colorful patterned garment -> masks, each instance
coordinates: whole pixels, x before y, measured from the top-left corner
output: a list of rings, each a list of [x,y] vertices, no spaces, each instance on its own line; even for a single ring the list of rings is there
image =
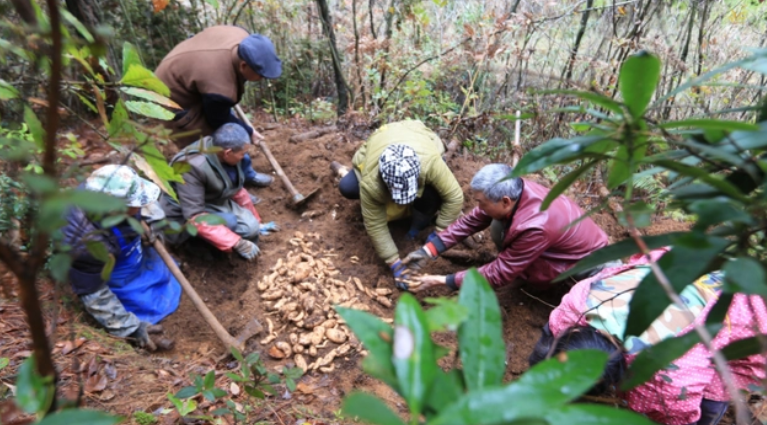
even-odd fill
[[[592,282],[586,303],[589,311],[585,313],[586,322],[591,326],[613,336],[622,341],[627,353],[636,354],[646,347],[654,345],[665,339],[673,337],[691,324],[710,301],[716,300],[722,283],[722,274],[717,272],[702,276],[692,285],[687,286],[679,295],[692,313],[692,315],[671,304],[656,321],[640,336],[629,335],[626,339],[622,340],[629,311],[629,303],[633,295],[633,290],[650,272],[649,266],[642,265],[622,273]]]
[[[622,394],[627,406],[659,423],[670,425],[683,425],[697,422],[701,416],[701,400],[728,401],[729,396],[710,359],[712,354],[701,344],[696,344],[693,348],[642,385]],[[576,284],[552,313],[549,320],[550,330],[556,337],[572,326],[593,326],[618,337],[623,333],[631,291],[595,308],[599,301],[607,299],[626,289],[637,286],[649,271],[646,259],[638,254],[626,265],[604,270],[595,276]],[[629,337],[625,343],[631,351],[624,354],[629,365],[641,349],[670,337],[683,335],[693,330],[693,322],[703,324],[708,313],[715,303],[722,276],[716,272],[701,278],[680,294],[695,315],[694,320],[675,307],[670,307],[639,337]],[[767,334],[767,307],[761,297],[736,294],[733,298],[723,327],[712,341],[715,348],[720,349],[732,342],[760,334]],[[764,379],[767,360],[763,355],[753,355],[746,358],[727,362],[740,390],[751,391],[759,387]],[[668,249],[652,251],[653,262],[658,260]],[[610,313],[614,306],[615,314]]]

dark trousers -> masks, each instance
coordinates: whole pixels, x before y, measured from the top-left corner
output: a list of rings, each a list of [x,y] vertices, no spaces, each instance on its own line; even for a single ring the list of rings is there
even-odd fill
[[[430,225],[433,218],[439,210],[442,201],[440,196],[436,189],[430,185],[426,185],[423,192],[422,196],[416,199],[412,204],[412,219],[411,229],[419,231],[424,229]],[[339,182],[339,191],[345,198],[353,200],[360,199],[360,191],[359,182],[355,172],[350,170]]]

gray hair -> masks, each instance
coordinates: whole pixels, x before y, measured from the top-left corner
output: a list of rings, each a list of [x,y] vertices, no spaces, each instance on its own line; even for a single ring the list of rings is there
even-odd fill
[[[236,123],[226,123],[213,133],[212,140],[213,145],[222,148],[223,150],[230,149],[234,151],[238,151],[244,148],[244,146],[250,142],[250,137],[245,129],[240,125]]]
[[[521,177],[508,178],[514,169],[510,166],[505,164],[496,163],[484,166],[480,171],[476,173],[471,182],[470,186],[473,191],[481,191],[487,199],[493,202],[499,202],[505,195],[512,200],[518,200],[521,195],[523,186]]]

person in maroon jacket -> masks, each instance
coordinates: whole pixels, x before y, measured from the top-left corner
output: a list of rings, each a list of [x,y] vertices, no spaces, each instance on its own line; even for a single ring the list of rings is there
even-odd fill
[[[482,168],[472,179],[471,187],[477,206],[467,215],[461,217],[443,231],[431,237],[423,247],[411,253],[402,261],[410,270],[419,270],[428,259],[436,259],[441,253],[457,244],[469,236],[489,227],[492,239],[500,253],[495,260],[479,268],[480,272],[494,288],[508,285],[532,284],[540,287],[548,286],[554,278],[594,251],[608,245],[608,236],[589,217],[572,224],[583,216],[583,211],[571,200],[564,196],[558,196],[544,212],[540,206],[550,190],[530,180],[519,178],[508,179],[513,167],[503,164],[490,164]],[[456,289],[460,287],[466,272],[462,271],[451,275],[423,275],[410,279],[421,284],[416,287],[400,287],[406,290],[419,291],[441,285]],[[578,281],[599,271],[599,267],[578,275]]]

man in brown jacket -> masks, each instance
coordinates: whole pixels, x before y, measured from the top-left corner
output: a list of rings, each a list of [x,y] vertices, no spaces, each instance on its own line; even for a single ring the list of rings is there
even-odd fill
[[[264,138],[259,133],[236,117],[231,110],[243,97],[246,81],[258,81],[263,78],[274,79],[281,75],[281,62],[270,39],[258,34],[249,34],[245,29],[234,26],[213,26],[180,43],[162,60],[155,73],[171,90],[170,98],[183,108],[167,125],[177,137],[174,141],[181,149],[204,136],[210,135],[224,124],[231,122],[239,124],[248,132],[254,145]],[[268,175],[255,173],[251,165],[250,159],[247,155],[244,162],[246,182],[261,186],[269,185],[273,179]]]
[[[564,196],[558,196],[544,212],[540,206],[549,193],[548,189],[534,182],[520,178],[508,179],[513,169],[505,164],[489,164],[482,168],[472,179],[471,188],[478,206],[432,238],[420,249],[409,254],[402,262],[412,269],[420,269],[428,259],[435,259],[438,255],[471,235],[489,227],[492,239],[499,252],[497,259],[477,269],[493,287],[526,283],[545,287],[556,277],[596,250],[608,245],[608,236],[589,218],[582,218],[583,212],[573,201]],[[408,289],[419,291],[435,286],[445,285],[453,289],[460,287],[466,272],[462,271],[448,276],[428,275],[414,278],[420,285]],[[600,267],[576,276],[580,280],[600,271]]]

